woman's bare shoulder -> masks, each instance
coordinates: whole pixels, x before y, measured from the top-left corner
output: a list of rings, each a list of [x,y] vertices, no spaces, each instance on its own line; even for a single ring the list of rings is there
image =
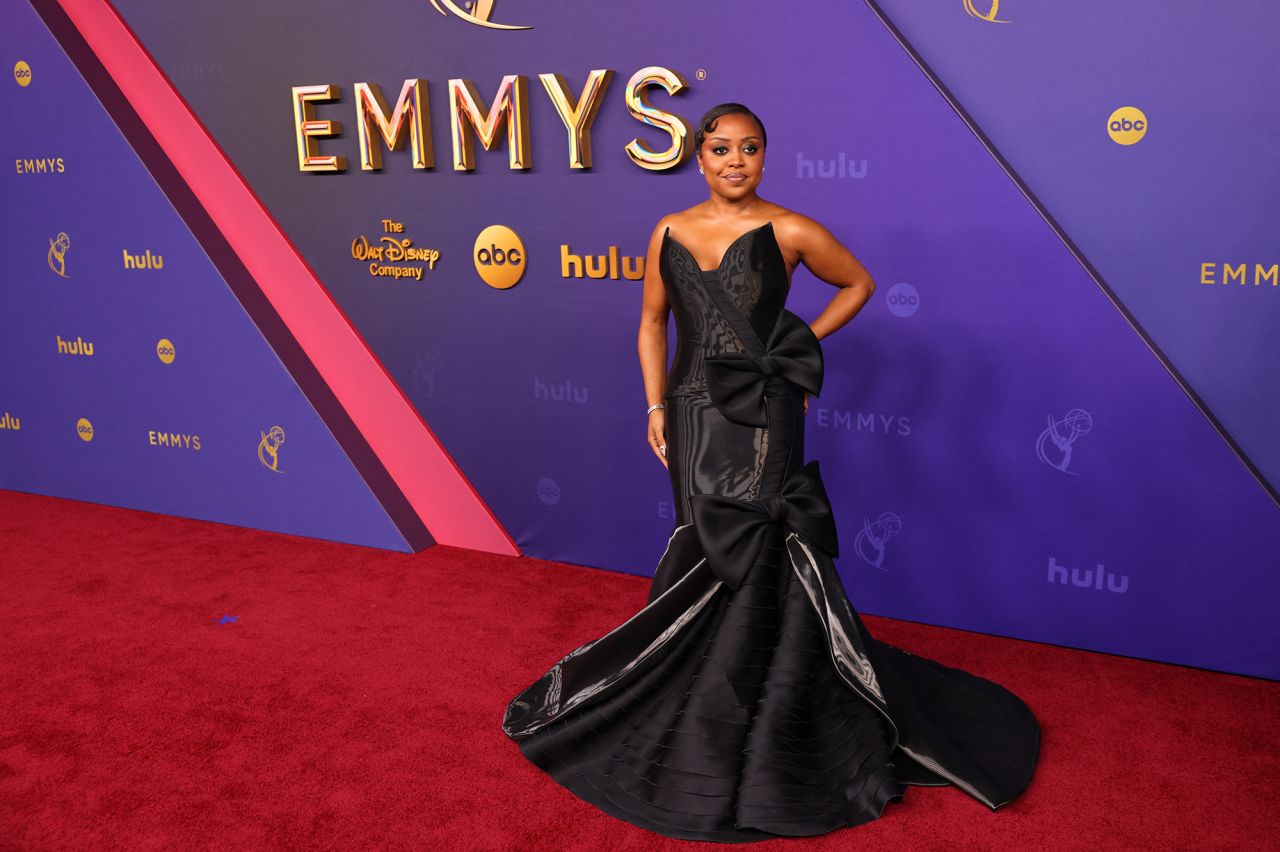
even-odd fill
[[[697,227],[698,222],[706,217],[700,204],[681,210],[672,212],[662,217],[659,223],[659,228],[671,227],[677,230],[690,227]]]
[[[812,245],[829,234],[825,226],[817,220],[807,215],[785,208],[779,207],[779,212],[773,217],[775,234],[787,245],[798,246]]]
[[[661,243],[669,228],[674,234],[684,233],[690,220],[690,209],[668,213],[659,218],[652,230],[649,239],[650,249],[655,250]]]
[[[669,228],[677,241],[688,237],[690,233],[696,234],[699,229],[699,204],[695,206],[666,214],[659,219],[651,234],[651,244],[658,244]]]

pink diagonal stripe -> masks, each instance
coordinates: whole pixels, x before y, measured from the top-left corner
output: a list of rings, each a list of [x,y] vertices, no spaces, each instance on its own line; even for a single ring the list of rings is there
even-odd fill
[[[113,7],[105,0],[59,0],[61,6],[238,256],[437,542],[444,544],[509,555],[520,555],[517,546],[270,214]]]

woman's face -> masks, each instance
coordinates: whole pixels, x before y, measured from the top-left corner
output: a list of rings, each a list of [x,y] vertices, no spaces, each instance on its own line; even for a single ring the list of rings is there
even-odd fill
[[[764,149],[760,128],[750,116],[742,114],[728,114],[720,117],[714,124],[714,129],[708,132],[698,153],[699,161],[711,191],[732,200],[754,192],[760,181],[764,163]]]

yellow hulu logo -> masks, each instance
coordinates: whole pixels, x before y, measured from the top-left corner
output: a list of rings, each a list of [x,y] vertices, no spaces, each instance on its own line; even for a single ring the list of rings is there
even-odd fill
[[[563,278],[581,278],[585,277],[593,279],[613,279],[642,280],[644,276],[644,256],[621,256],[617,246],[610,246],[607,254],[581,256],[570,253],[568,244],[561,244],[561,269]]]
[[[83,340],[80,336],[73,341],[64,341],[60,336],[56,336],[57,350],[59,354],[70,355],[93,356],[94,352],[94,344]]]
[[[140,270],[153,269],[157,270],[163,268],[163,260],[162,256],[158,254],[154,255],[148,249],[142,254],[132,255],[126,250],[122,250],[124,269]]]
[[[21,429],[21,423],[19,418],[13,417],[7,410],[0,419],[0,430],[17,431]]]

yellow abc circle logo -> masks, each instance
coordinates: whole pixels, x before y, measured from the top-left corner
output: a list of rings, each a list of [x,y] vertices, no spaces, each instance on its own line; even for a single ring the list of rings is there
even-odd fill
[[[93,440],[94,434],[94,428],[91,422],[85,418],[80,418],[76,424],[76,431],[81,440],[87,443]]]
[[[1115,110],[1108,119],[1107,130],[1112,140],[1118,144],[1127,146],[1137,143],[1145,136],[1148,126],[1147,118],[1141,110],[1135,107],[1127,106]]]
[[[162,339],[157,342],[156,351],[157,356],[162,363],[167,365],[173,363],[176,356],[176,352],[173,343],[167,339]]]
[[[20,86],[25,87],[29,85],[31,81],[31,67],[24,61],[19,60],[14,67],[14,76],[16,81]]]
[[[497,289],[507,289],[519,282],[525,269],[526,257],[523,243],[515,232],[506,226],[493,225],[482,230],[475,240],[473,258],[477,272],[484,282]]]

